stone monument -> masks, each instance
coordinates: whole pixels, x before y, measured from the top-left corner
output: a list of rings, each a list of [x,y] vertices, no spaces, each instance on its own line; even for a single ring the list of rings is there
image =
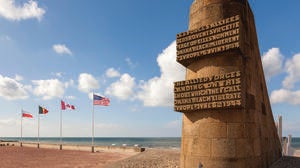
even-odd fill
[[[281,157],[281,145],[278,136],[269,100],[259,49],[255,25],[254,17],[247,0],[195,0],[190,9],[189,31],[177,34],[177,62],[186,67],[186,80],[174,82],[174,110],[183,113],[182,139],[181,146],[181,168],[196,168],[200,167],[209,168],[267,168]]]

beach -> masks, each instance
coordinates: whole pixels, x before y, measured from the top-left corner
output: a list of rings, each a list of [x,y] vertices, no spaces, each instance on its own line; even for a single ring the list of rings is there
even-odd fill
[[[86,151],[68,150],[64,150],[41,148],[24,147],[14,146],[0,146],[0,163],[1,167],[10,168],[15,168],[19,167],[26,168],[50,168],[54,167],[59,168],[63,168],[74,167],[81,168],[85,167],[94,168],[104,167],[104,166],[122,159],[127,158],[137,153],[123,152],[99,152],[93,153]]]
[[[94,153],[91,152],[91,148],[88,146],[81,146],[75,145],[63,146],[63,150],[59,150],[59,145],[47,144],[40,144],[40,148],[37,148],[37,144],[27,143],[23,144],[22,148],[18,142],[2,142],[0,148],[0,166],[6,168],[14,168],[18,167],[27,168],[53,168],[51,167],[60,168],[179,168],[180,162],[180,149],[147,148],[142,151],[140,148],[124,147],[103,147],[97,146]],[[300,167],[300,151],[298,148],[295,157],[287,156],[283,157],[273,164],[270,168],[289,168]]]
[[[147,150],[141,153],[125,159],[117,161],[105,167],[106,168],[179,168],[180,162],[180,150],[178,149],[147,149]]]
[[[142,152],[136,149],[134,150],[129,147],[110,148],[104,147],[95,147],[95,153],[90,152],[90,147],[80,146],[73,146],[63,147],[63,150],[59,150],[59,145],[47,144],[40,144],[40,148],[37,148],[37,144],[23,144],[23,148],[19,146],[21,145],[15,142],[13,143],[3,143],[0,147],[0,163],[1,167],[10,168],[22,167],[23,168],[48,168],[52,167],[59,168],[74,168],[72,167],[81,168],[138,168],[142,167],[149,168],[153,167],[158,168],[178,168],[180,153],[179,149],[147,149],[146,151]]]

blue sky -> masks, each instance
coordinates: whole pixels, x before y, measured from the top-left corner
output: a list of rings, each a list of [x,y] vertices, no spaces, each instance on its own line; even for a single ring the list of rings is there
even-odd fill
[[[37,120],[38,104],[45,107],[50,111],[47,115],[41,116],[40,135],[59,137],[59,128],[60,100],[63,99],[67,102],[76,106],[76,111],[63,111],[63,136],[91,136],[91,130],[92,102],[89,94],[94,91],[99,94],[111,98],[111,107],[95,106],[95,136],[104,137],[116,137],[131,136],[135,137],[170,136],[181,136],[181,114],[173,111],[173,81],[184,80],[185,68],[176,62],[175,40],[176,34],[187,30],[189,9],[193,0],[123,0],[119,2],[108,0],[94,0],[82,1],[66,0],[62,1],[54,0],[50,1],[42,0],[0,0],[0,115],[0,136],[20,136],[20,114],[22,108],[33,114],[35,119],[23,119],[23,136],[37,136]],[[283,1],[276,2],[269,0],[262,1],[250,0],[255,17],[261,53],[267,81],[274,116],[283,115],[284,135],[300,136],[299,122],[300,88],[300,36],[298,32],[300,11],[298,9],[300,2],[287,3]]]

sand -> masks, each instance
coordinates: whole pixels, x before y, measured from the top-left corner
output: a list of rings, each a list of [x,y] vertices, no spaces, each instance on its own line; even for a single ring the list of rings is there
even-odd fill
[[[180,162],[180,150],[178,149],[146,149],[146,151],[128,158],[111,164],[105,167],[106,168],[179,168]]]
[[[59,168],[179,168],[180,160],[180,149],[147,149],[143,152],[129,152],[132,150],[97,150],[97,152],[93,153],[83,148],[76,147],[62,150],[60,150],[56,147],[54,148],[50,145],[42,145],[47,148],[25,147],[16,146],[0,146],[0,167],[9,168],[54,168],[52,167]],[[298,157],[289,157],[287,156],[283,157],[269,168],[300,168],[300,153],[296,153]]]
[[[79,146],[73,145],[63,146],[63,150],[59,150],[59,145],[47,144],[40,144],[40,148],[37,148],[37,144],[31,143],[24,144],[21,148],[19,143],[15,142],[11,143],[0,143],[0,167],[11,168],[54,168],[105,168],[179,168],[180,153],[180,149],[146,149],[146,151],[142,152],[136,148],[128,147],[95,147],[96,152],[92,153],[90,147],[86,146]]]
[[[54,168],[52,167],[59,168],[101,168],[116,161],[124,159],[136,154],[131,152],[97,152],[93,153],[86,151],[67,150],[63,150],[40,148],[25,147],[13,146],[0,146],[0,167],[11,168]]]

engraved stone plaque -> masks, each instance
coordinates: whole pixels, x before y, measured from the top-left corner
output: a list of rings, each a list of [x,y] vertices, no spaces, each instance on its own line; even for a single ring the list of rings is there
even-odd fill
[[[234,72],[195,79],[180,81],[174,83],[174,110],[180,112],[185,112],[203,109],[233,108],[239,108],[244,107],[244,97],[241,76],[241,72],[239,71]]]
[[[241,41],[240,39],[242,35],[240,27],[241,27],[239,14],[238,15],[222,20],[200,28],[196,30],[184,32],[177,35],[177,62],[181,63],[182,65],[187,66],[193,61],[198,58],[201,58],[202,56],[215,54],[221,52],[227,51],[231,49],[239,49],[241,45]]]

